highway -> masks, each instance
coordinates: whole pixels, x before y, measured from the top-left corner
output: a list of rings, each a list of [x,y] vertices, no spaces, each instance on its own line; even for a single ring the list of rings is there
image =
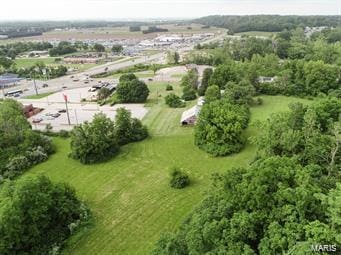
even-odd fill
[[[89,87],[95,84],[98,84],[98,80],[108,81],[108,78],[98,79],[94,79],[85,84],[86,77],[104,72],[106,68],[108,72],[117,70],[138,64],[144,64],[153,62],[157,63],[161,63],[165,62],[166,56],[166,52],[162,52],[153,55],[147,56],[142,56],[131,58],[127,58],[97,66],[82,72],[71,74],[57,78],[45,81],[40,80],[36,80],[36,84],[37,90],[39,94],[46,93],[61,91],[65,89],[79,88],[84,87]],[[20,97],[24,97],[36,94],[35,89],[34,80],[26,81],[28,80],[22,80],[17,86],[3,89],[2,93],[0,93],[0,98],[4,96],[3,94],[9,91],[19,89],[25,91]],[[182,54],[193,49],[195,45],[187,45],[176,50],[181,54]],[[221,39],[226,35],[220,34],[201,43],[208,43],[216,41]],[[48,84],[48,87],[43,88],[43,84]]]
[[[86,84],[85,81],[86,77],[104,72],[107,67],[107,72],[117,70],[137,64],[147,63],[154,62],[158,62],[162,61],[165,57],[165,53],[159,53],[149,56],[143,56],[129,59],[125,58],[115,62],[108,63],[94,67],[85,71],[56,78],[45,81],[40,80],[36,80],[36,84],[37,88],[39,94],[60,91],[64,89],[77,88],[84,87],[88,87],[98,83],[98,80],[95,79]],[[22,97],[36,94],[35,89],[34,80],[26,81],[28,80],[22,80],[17,86],[4,89],[3,92],[20,89],[24,91]],[[47,83],[49,87],[43,88],[43,84]],[[104,78],[100,80],[108,80]],[[3,93],[1,93],[1,97],[3,97]]]

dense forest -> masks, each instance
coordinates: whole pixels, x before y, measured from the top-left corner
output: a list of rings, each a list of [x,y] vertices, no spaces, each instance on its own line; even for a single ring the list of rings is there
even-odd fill
[[[298,26],[303,27],[307,26],[314,27],[323,26],[334,27],[340,25],[340,16],[291,16],[269,15],[259,15],[237,16],[223,16],[216,15],[212,16],[209,16],[196,19],[192,22],[199,23],[205,25],[226,28],[234,32],[257,31],[269,31],[267,32],[281,31],[285,29],[292,29],[298,27]]]
[[[197,45],[196,50],[187,55],[187,63],[192,63],[214,65],[214,70],[206,69],[200,86],[193,86],[193,75],[189,72],[182,82],[200,95],[205,95],[205,102],[199,114],[198,121],[194,131],[195,144],[201,149],[214,156],[224,156],[241,150],[245,143],[242,130],[248,126],[247,109],[263,103],[261,99],[254,97],[262,94],[298,96],[314,100],[310,105],[296,103],[289,105],[289,111],[278,112],[265,121],[257,124],[261,134],[250,138],[250,142],[257,147],[257,154],[248,166],[229,169],[223,174],[213,174],[212,184],[200,205],[188,215],[177,232],[162,235],[151,254],[155,255],[222,254],[230,255],[241,254],[253,255],[260,254],[293,254],[298,255],[309,254],[312,249],[319,250],[319,244],[329,244],[336,249],[341,243],[340,204],[341,192],[340,179],[341,155],[340,150],[341,82],[341,63],[340,28],[332,29],[328,28],[307,36],[301,26],[334,26],[336,18],[292,17],[294,29],[284,23],[289,22],[289,17],[272,18],[273,26],[262,16],[255,16],[251,24],[248,17],[235,18],[238,25],[233,25],[232,17],[207,17],[205,24],[231,28],[237,31],[255,30],[282,31],[270,37],[259,38],[247,36],[229,38],[222,43]]]

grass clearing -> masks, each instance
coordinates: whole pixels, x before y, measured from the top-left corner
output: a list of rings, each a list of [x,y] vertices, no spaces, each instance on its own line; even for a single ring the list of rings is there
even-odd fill
[[[83,165],[67,156],[69,152],[69,140],[59,138],[55,139],[57,151],[48,161],[38,165],[28,172],[27,175],[44,174],[48,176],[54,181],[65,181],[74,186],[80,198],[88,202],[94,216],[95,225],[84,233],[80,238],[73,238],[64,253],[76,255],[99,254],[148,254],[161,233],[167,231],[175,231],[180,224],[191,211],[200,201],[210,182],[210,175],[215,172],[223,172],[233,167],[247,165],[253,158],[255,154],[255,147],[248,143],[240,153],[226,157],[215,158],[200,150],[194,145],[193,127],[180,127],[179,122],[181,114],[185,109],[174,109],[166,107],[163,97],[170,92],[165,91],[166,84],[153,82],[148,84],[151,90],[149,99],[146,106],[150,109],[143,121],[149,128],[151,137],[144,141],[123,146],[118,156],[106,162],[93,165]],[[262,96],[264,103],[251,109],[251,120],[250,125],[246,132],[247,136],[257,134],[259,131],[254,124],[257,120],[263,120],[269,117],[271,113],[285,110],[290,102],[299,102],[310,103],[306,100],[281,96]],[[182,190],[176,190],[169,187],[169,171],[172,166],[178,166],[188,173],[191,180],[190,186]],[[174,93],[178,94],[181,90],[178,84],[173,84]],[[191,102],[187,107],[195,103]]]
[[[48,57],[44,58],[19,58],[15,59],[16,66],[18,69],[23,68],[28,68],[34,65],[39,62],[41,62],[45,64],[46,65],[51,65],[56,64],[55,59],[54,57]]]
[[[24,99],[41,99],[46,97],[55,93],[56,92],[46,92],[48,93],[43,93],[36,95],[32,95],[24,97]]]
[[[249,31],[245,32],[235,33],[235,35],[241,35],[256,36],[270,37],[275,34],[276,34],[276,32],[272,32],[260,31]]]
[[[149,78],[154,77],[154,75],[153,71],[143,71],[139,72],[135,72],[134,74],[139,78]],[[113,75],[110,77],[117,79],[118,79],[125,73],[118,73]]]

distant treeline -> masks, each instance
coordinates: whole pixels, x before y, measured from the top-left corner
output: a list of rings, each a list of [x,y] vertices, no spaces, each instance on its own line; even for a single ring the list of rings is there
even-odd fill
[[[168,29],[156,27],[157,26],[151,26],[146,30],[142,30],[142,33],[145,34],[157,32],[168,32]]]
[[[18,38],[22,37],[37,36],[42,35],[42,32],[33,32],[25,31],[21,32],[13,31],[12,32],[8,32],[4,34],[8,36],[8,38]]]
[[[312,27],[321,26],[339,26],[341,17],[340,15],[330,16],[291,16],[269,15],[259,15],[237,16],[225,16],[215,15],[213,16],[208,16],[193,20],[193,22],[198,23],[209,26],[214,26],[219,27],[226,28],[234,32],[259,31],[265,31],[272,32],[281,31],[285,29],[289,30],[295,28],[299,26],[303,27],[308,26]]]

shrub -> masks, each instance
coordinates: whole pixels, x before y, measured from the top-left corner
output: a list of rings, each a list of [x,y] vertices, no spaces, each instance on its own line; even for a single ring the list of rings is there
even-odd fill
[[[196,93],[196,92],[192,87],[188,86],[186,86],[185,88],[184,86],[183,92],[182,99],[186,101],[190,101],[195,99],[197,98]]]
[[[172,188],[181,189],[189,185],[190,181],[188,175],[184,173],[179,169],[178,168],[174,168],[171,173],[171,176],[170,185]]]
[[[173,93],[170,94],[165,97],[165,103],[172,108],[180,108],[185,106],[185,103],[179,98],[181,97],[179,97]]]
[[[256,101],[257,105],[262,105],[263,103],[263,99],[261,98],[257,98]]]
[[[70,136],[70,132],[66,130],[60,130],[59,132],[59,136],[64,138],[68,138]]]
[[[4,175],[5,178],[12,178],[19,174],[23,172],[31,166],[30,162],[27,157],[23,156],[14,156],[16,157],[12,157],[8,162],[6,166],[6,170],[7,170]]]
[[[166,89],[166,91],[172,91],[173,90],[173,86],[169,84],[167,84]]]
[[[139,119],[135,118],[133,118],[131,122],[131,127],[133,131],[132,133],[131,142],[140,141],[141,141],[148,137],[149,136],[147,127],[143,125],[141,121]]]
[[[44,151],[44,150],[41,146],[37,146],[39,147],[34,148],[26,153],[26,156],[30,163],[30,165],[34,165],[44,161],[47,160],[48,156]]]

